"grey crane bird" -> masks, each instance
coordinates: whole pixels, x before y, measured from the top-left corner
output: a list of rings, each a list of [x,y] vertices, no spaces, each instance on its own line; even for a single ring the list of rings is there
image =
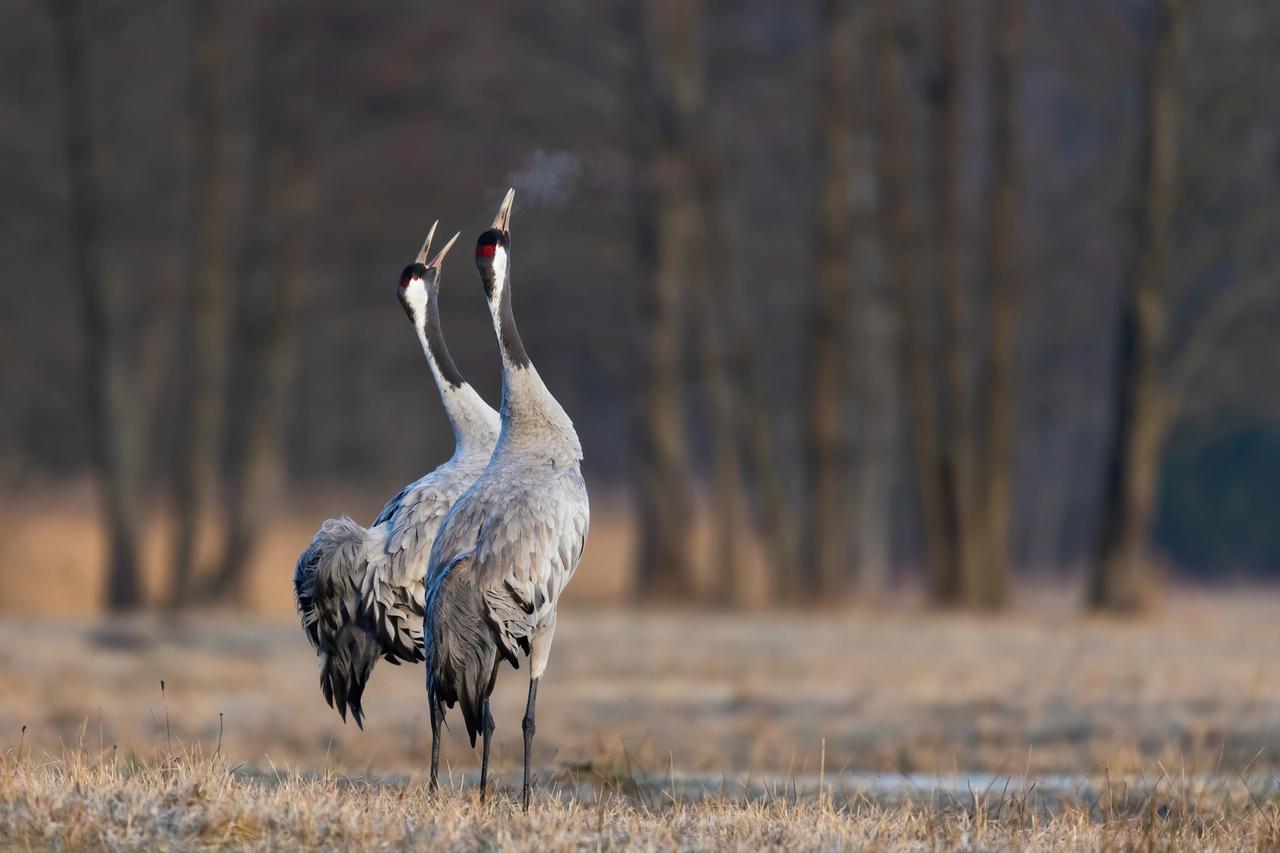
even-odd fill
[[[356,723],[363,729],[362,694],[379,656],[394,664],[422,661],[426,559],[447,510],[484,470],[496,443],[500,427],[499,416],[461,376],[443,340],[437,301],[443,260],[458,234],[428,264],[426,260],[435,228],[434,224],[415,262],[404,269],[396,293],[413,324],[455,434],[455,450],[451,459],[394,495],[368,529],[345,517],[326,520],[296,564],[294,580],[296,600],[304,629],[320,659],[320,683],[326,700],[345,720],[348,706]]]
[[[538,683],[545,669],[555,630],[557,601],[578,565],[588,533],[589,502],[581,471],[582,447],[568,415],[546,387],[525,352],[513,317],[509,261],[512,190],[507,193],[491,228],[478,239],[477,259],[502,358],[501,433],[489,465],[448,513],[431,550],[427,578],[425,646],[428,698],[433,739],[431,785],[436,786],[441,724],[446,708],[459,703],[473,748],[479,731],[483,736],[481,797],[486,789],[490,741],[494,726],[489,701],[502,660],[519,669],[521,655],[529,661],[529,691],[524,721],[524,779],[521,802],[528,811],[530,764]]]

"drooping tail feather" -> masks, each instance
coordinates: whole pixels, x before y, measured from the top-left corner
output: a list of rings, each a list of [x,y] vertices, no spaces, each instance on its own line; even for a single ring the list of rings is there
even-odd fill
[[[326,520],[297,562],[294,579],[295,595],[304,630],[321,659],[320,682],[326,701],[338,710],[345,722],[348,706],[358,726],[363,727],[362,694],[381,651],[379,641],[358,622],[360,589],[367,563],[365,553],[368,531],[346,516]]]
[[[497,667],[496,661],[502,659],[496,656],[496,649],[487,666],[480,659],[464,673],[460,673],[459,686],[459,703],[463,716],[471,746],[476,747],[477,736],[481,731],[484,724],[484,703],[491,694]]]
[[[364,714],[361,702],[363,693],[374,666],[381,655],[381,645],[364,627],[352,624],[343,627],[336,638],[330,652],[321,654],[320,680],[323,693],[330,707],[335,707],[345,721],[348,707],[355,722],[362,730]]]
[[[429,615],[424,626],[425,656],[429,696],[445,707],[459,705],[472,747],[484,724],[484,703],[492,692],[498,664],[503,658],[488,626],[481,618],[473,618],[472,614],[481,612],[481,604],[472,587],[458,583],[458,565],[468,560],[469,556],[458,560],[442,573],[438,582],[428,588],[426,610]]]

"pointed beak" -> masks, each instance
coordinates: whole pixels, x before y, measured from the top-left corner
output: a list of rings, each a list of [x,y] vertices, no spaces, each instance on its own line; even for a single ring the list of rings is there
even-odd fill
[[[425,264],[434,234],[438,225],[438,220],[432,224],[432,225],[421,249],[416,258],[416,262]]]
[[[426,265],[428,269],[439,269],[445,256],[453,246],[459,237],[461,232],[455,234],[433,259]]]
[[[505,231],[509,231],[509,225],[510,215],[514,197],[514,188],[510,188],[505,196],[491,227]]]

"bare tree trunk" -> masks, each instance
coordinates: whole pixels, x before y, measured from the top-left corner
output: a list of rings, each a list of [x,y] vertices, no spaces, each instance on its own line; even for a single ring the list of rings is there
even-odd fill
[[[718,259],[717,268],[708,275],[707,290],[717,301],[706,332],[718,336],[731,417],[737,420],[736,437],[741,474],[738,482],[751,493],[760,531],[769,556],[772,584],[785,594],[796,581],[796,547],[795,516],[787,502],[779,466],[771,413],[766,398],[756,347],[759,337],[746,310],[748,302],[733,235],[737,233],[727,190],[723,157],[715,141],[704,109],[692,128],[694,152],[692,161],[701,200],[706,231],[706,256]],[[717,467],[728,460],[717,459]]]
[[[686,442],[683,361],[685,320],[683,300],[698,227],[698,208],[690,172],[681,98],[688,98],[698,85],[696,22],[702,13],[697,4],[683,4],[669,0],[653,0],[647,5],[646,37],[638,43],[639,60],[646,68],[646,93],[655,103],[658,132],[644,158],[640,248],[643,265],[651,273],[643,281],[639,307],[646,338],[638,455],[637,497],[639,508],[638,576],[641,596],[662,600],[685,600],[691,593],[689,463]]]
[[[115,611],[138,608],[145,602],[139,563],[139,543],[142,521],[140,430],[142,421],[133,392],[126,347],[115,321],[112,295],[104,277],[100,227],[105,218],[99,184],[93,168],[96,160],[87,64],[90,47],[82,3],[77,0],[53,0],[49,6],[55,36],[65,115],[65,142],[69,183],[71,248],[84,344],[85,413],[91,456],[103,504],[108,550],[108,566],[105,599],[107,607]]]
[[[848,351],[852,305],[853,172],[855,149],[855,112],[858,44],[851,0],[823,0],[821,15],[822,48],[816,135],[822,172],[814,221],[814,284],[809,306],[806,411],[806,553],[804,557],[806,583],[802,594],[807,598],[837,598],[847,591],[849,564],[847,549],[850,502],[849,485]]]
[[[742,462],[764,540],[772,573],[773,591],[787,598],[798,580],[798,526],[795,512],[787,499],[785,484],[780,469],[777,444],[774,437],[773,418],[754,344],[759,338],[746,314],[744,296],[740,289],[730,295],[725,311],[733,346],[734,374],[740,378],[742,434],[740,438]]]
[[[745,532],[742,492],[735,424],[732,379],[728,372],[722,323],[717,316],[716,292],[708,281],[705,286],[692,287],[698,329],[699,353],[707,395],[713,458],[712,466],[711,513],[713,532],[712,566],[715,583],[713,597],[719,604],[731,604],[741,586],[742,551],[738,542]]]
[[[711,136],[704,92],[699,91],[695,102],[688,105],[694,111],[680,120],[690,136],[688,143],[689,167],[694,178],[700,206],[703,250],[696,255],[730,259],[725,265],[710,269],[704,261],[698,270],[704,281],[691,288],[700,358],[707,397],[712,455],[711,519],[713,528],[711,560],[715,582],[712,598],[721,605],[732,604],[742,589],[743,549],[739,546],[746,532],[742,472],[739,462],[738,429],[735,416],[738,395],[731,363],[730,332],[722,315],[724,302],[735,297],[738,270],[732,262],[733,248],[729,243],[729,228],[719,228],[715,217],[726,203],[721,152]]]
[[[188,104],[193,183],[190,214],[189,268],[178,324],[176,456],[174,465],[173,502],[175,527],[171,597],[174,604],[186,604],[197,557],[199,529],[206,504],[216,486],[219,430],[221,425],[225,376],[224,348],[227,340],[227,295],[231,290],[231,265],[235,203],[229,165],[232,146],[229,110],[230,12],[227,0],[195,0],[188,4],[192,45]]]
[[[847,518],[853,523],[851,559],[858,597],[870,603],[882,598],[889,585],[891,570],[891,491],[897,456],[896,439],[899,400],[897,392],[897,360],[894,356],[892,311],[887,303],[879,232],[875,137],[876,107],[870,96],[870,63],[859,58],[854,96],[851,213],[852,283],[852,324],[846,356],[851,402],[852,429],[849,441],[853,472],[852,498]],[[854,30],[855,49],[860,57],[866,54],[874,21],[864,5],[856,7]]]
[[[918,210],[911,197],[911,143],[902,66],[899,4],[892,0],[877,0],[877,30],[875,53],[877,100],[881,136],[878,141],[882,202],[881,226],[888,285],[901,323],[900,340],[915,486],[923,537],[926,582],[930,599],[939,605],[958,602],[961,588],[945,492],[939,472],[943,464],[936,391],[927,333],[923,324],[926,302],[919,262],[922,228]]]
[[[872,603],[882,597],[889,585],[892,565],[891,542],[891,493],[897,456],[896,436],[899,408],[897,362],[893,355],[892,312],[887,303],[876,223],[876,211],[874,145],[870,104],[860,97],[855,169],[854,218],[852,239],[855,259],[854,316],[852,384],[854,402],[855,508],[854,559],[859,597]],[[867,43],[863,31],[858,43]]]
[[[739,464],[738,429],[735,414],[739,398],[730,342],[732,330],[724,315],[724,304],[738,297],[740,283],[731,236],[722,152],[714,137],[708,107],[705,59],[699,43],[704,7],[699,3],[689,6],[678,42],[667,42],[679,52],[669,60],[681,67],[677,74],[665,76],[669,87],[663,100],[671,111],[667,124],[668,139],[674,151],[679,151],[693,183],[699,210],[698,235],[690,238],[688,275],[698,274],[702,280],[688,291],[693,305],[699,358],[707,399],[712,457],[710,515],[713,529],[711,563],[715,584],[711,596],[718,604],[731,604],[742,588],[743,549],[739,546],[746,532],[742,471]],[[707,257],[717,258],[714,267],[706,262]]]
[[[967,587],[978,554],[975,521],[978,443],[974,423],[973,363],[974,345],[972,330],[973,284],[966,247],[965,209],[960,190],[964,146],[961,101],[966,67],[963,49],[962,11],[972,11],[972,3],[961,7],[957,0],[939,0],[936,7],[939,30],[938,128],[934,150],[937,178],[939,261],[939,278],[944,309],[944,409],[941,427],[943,449],[938,488],[942,495],[954,570],[962,587]]]
[[[244,601],[247,569],[261,533],[280,494],[286,468],[284,440],[290,387],[296,368],[296,323],[303,280],[311,266],[308,226],[315,204],[314,178],[306,143],[314,131],[310,107],[312,93],[304,83],[309,73],[290,64],[304,61],[296,46],[284,43],[292,29],[279,19],[268,19],[257,35],[249,181],[248,230],[239,266],[240,296],[231,332],[233,356],[226,423],[228,459],[224,509],[227,524],[221,555],[207,594],[214,600]]]
[[[892,420],[887,411],[867,417],[862,442],[865,451],[860,454],[856,484],[854,528],[856,532],[857,589],[861,599],[873,603],[882,598],[889,586],[892,563],[889,516],[889,506],[892,476],[892,435],[890,431]],[[893,374],[880,365],[877,370],[887,371],[883,377],[867,377],[874,385],[860,400],[880,399],[891,407],[896,400],[890,389]]]
[[[697,80],[678,97],[673,89],[666,97],[675,113],[671,127],[679,132],[700,202],[702,258],[716,258],[715,269],[699,268],[705,280],[694,292],[701,348],[710,405],[713,452],[713,515],[716,575],[721,581],[716,596],[722,604],[731,602],[743,584],[741,541],[745,528],[743,491],[750,491],[759,529],[771,563],[770,581],[784,593],[797,585],[795,515],[786,500],[756,346],[759,337],[746,311],[747,299],[734,236],[737,232],[729,196],[723,152],[716,139],[707,105],[705,64],[700,51],[696,58]],[[697,31],[688,30],[693,39],[688,50],[696,49]],[[704,12],[701,3],[685,12]]]
[[[641,405],[638,496],[640,513],[639,574],[642,595],[651,599],[685,598],[690,592],[690,508],[684,401],[683,348],[683,287],[690,237],[696,226],[694,209],[679,197],[681,179],[669,173],[678,169],[669,158],[660,157],[649,165],[654,186],[651,277],[641,298],[646,338],[646,363]]]
[[[1187,0],[1161,0],[1157,35],[1145,67],[1146,107],[1140,163],[1142,201],[1135,222],[1136,248],[1121,296],[1116,373],[1116,394],[1105,478],[1104,515],[1088,588],[1088,602],[1091,608],[1130,612],[1146,606],[1154,595],[1148,551],[1151,524],[1155,509],[1160,462],[1168,426],[1168,405],[1160,369],[1166,334],[1165,290],[1171,252],[1171,224],[1175,213],[1181,97],[1179,89],[1180,56],[1186,30]]]
[[[745,444],[741,422],[746,407],[744,388],[755,376],[754,370],[743,373],[736,337],[746,333],[734,327],[735,319],[742,321],[740,305],[726,310],[729,303],[742,298],[740,274],[731,242],[727,190],[724,186],[722,156],[711,137],[705,112],[698,120],[693,167],[697,176],[705,233],[706,256],[726,259],[715,269],[704,269],[705,283],[693,289],[698,310],[698,329],[712,424],[715,546],[713,559],[719,584],[714,597],[722,604],[732,604],[742,595],[744,550],[740,543],[747,535],[745,492],[746,483]]]
[[[1018,204],[1020,183],[1017,162],[1017,67],[1021,28],[1021,0],[998,0],[994,20],[995,31],[993,175],[988,222],[986,270],[988,277],[988,372],[981,396],[981,428],[985,441],[977,513],[969,535],[976,538],[976,546],[970,548],[965,561],[965,596],[969,605],[987,609],[1003,607],[1009,595],[1009,547],[1015,442],[1014,423],[1017,405],[1014,372],[1016,357],[1019,297],[1018,286]]]
[[[702,208],[705,246],[703,257],[717,258],[716,269],[705,271],[708,295],[713,295],[715,308],[706,330],[720,338],[720,350],[731,415],[734,419],[740,469],[739,483],[751,496],[759,530],[769,557],[772,584],[784,594],[795,585],[796,553],[795,516],[786,499],[774,435],[771,410],[767,401],[757,348],[760,337],[746,309],[749,302],[733,236],[737,232],[725,174],[724,157],[714,135],[706,109],[690,117],[691,161]]]

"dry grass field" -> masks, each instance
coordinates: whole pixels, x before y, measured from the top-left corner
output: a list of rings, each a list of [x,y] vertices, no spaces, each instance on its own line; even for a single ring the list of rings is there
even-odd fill
[[[13,501],[0,521],[0,848],[230,848],[703,848],[1266,849],[1280,844],[1280,618],[1280,592],[1173,592],[1158,615],[1139,621],[1095,620],[1080,614],[1076,589],[1026,589],[1012,613],[996,618],[929,613],[905,597],[883,608],[806,613],[642,610],[622,604],[631,539],[625,515],[601,501],[587,553],[561,619],[552,663],[540,695],[535,761],[539,780],[533,814],[520,816],[512,794],[520,762],[524,672],[504,671],[495,694],[497,795],[482,805],[473,791],[478,761],[455,714],[442,752],[449,783],[438,797],[423,785],[429,747],[421,669],[379,665],[365,701],[369,730],[343,724],[321,699],[313,656],[296,623],[288,584],[293,561],[322,516],[344,510],[362,518],[378,501],[318,497],[272,529],[251,569],[248,611],[110,621],[98,616],[100,544],[88,494]],[[157,523],[147,544],[151,595],[163,596],[164,525]]]
[[[609,790],[590,795],[551,789],[539,796],[530,815],[521,814],[513,797],[501,794],[482,804],[472,792],[446,789],[433,796],[419,780],[397,783],[277,773],[265,780],[242,777],[215,757],[190,755],[146,763],[77,753],[56,763],[15,762],[0,777],[0,844],[13,848],[127,849],[356,849],[552,850],[620,848],[646,850],[701,849],[784,850],[830,849],[1265,850],[1280,844],[1280,815],[1273,804],[1170,788],[1153,796],[1102,789],[1095,801],[1075,800],[1052,807],[1029,795],[980,794],[938,802],[882,802],[868,795],[791,798],[782,793],[747,800],[719,794],[692,800],[664,789],[633,796]]]
[[[342,724],[319,696],[312,653],[292,620],[215,614],[182,620],[109,621],[9,616],[0,621],[0,847],[158,847],[479,847],[800,848],[857,846],[928,849],[962,846],[1059,849],[1139,846],[1260,849],[1280,843],[1273,758],[1280,752],[1280,601],[1270,593],[1174,594],[1158,617],[1128,624],[1080,617],[1070,594],[1041,592],[1015,615],[989,620],[902,610],[813,614],[672,612],[578,606],[565,610],[540,700],[535,762],[540,780],[533,815],[519,816],[510,793],[519,764],[524,672],[504,671],[495,698],[498,796],[482,806],[470,789],[477,763],[455,715],[443,751],[449,790],[433,799],[422,784],[428,749],[420,668],[379,666],[366,699],[368,731]]]

